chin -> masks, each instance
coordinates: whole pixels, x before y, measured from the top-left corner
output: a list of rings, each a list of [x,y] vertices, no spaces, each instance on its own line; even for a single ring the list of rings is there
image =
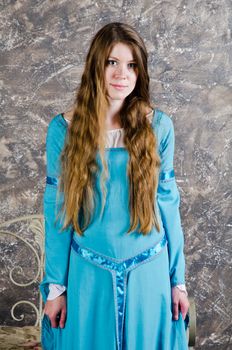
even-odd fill
[[[120,93],[115,93],[109,94],[110,99],[115,100],[123,100],[132,92],[128,93],[124,93],[122,92]]]
[[[116,100],[120,101],[121,99],[121,101],[125,100],[125,98],[129,95],[124,95],[122,96],[110,96],[111,101],[112,100]]]

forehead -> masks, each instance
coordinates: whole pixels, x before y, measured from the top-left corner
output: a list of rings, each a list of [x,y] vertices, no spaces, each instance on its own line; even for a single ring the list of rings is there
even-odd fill
[[[134,58],[133,52],[130,46],[124,43],[116,43],[112,48],[109,54],[109,56],[112,56],[121,59],[133,60],[135,57]]]

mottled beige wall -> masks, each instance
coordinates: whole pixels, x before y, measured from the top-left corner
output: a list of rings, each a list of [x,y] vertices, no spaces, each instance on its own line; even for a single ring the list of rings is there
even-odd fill
[[[197,305],[198,325],[198,349],[231,349],[232,315],[231,222],[231,133],[232,127],[231,50],[232,4],[230,0],[178,0],[170,1],[149,0],[93,1],[89,0],[69,1],[51,1],[5,0],[1,9],[1,20],[3,27],[1,46],[2,53],[1,92],[1,187],[0,218],[2,222],[19,216],[42,212],[42,199],[45,176],[45,138],[47,126],[52,117],[70,107],[72,103],[75,89],[79,83],[85,58],[92,35],[102,26],[111,21],[124,21],[134,26],[142,35],[148,48],[151,80],[151,92],[154,102],[173,118],[176,135],[176,148],[175,169],[182,200],[181,211],[186,243],[187,283],[189,294],[194,296]],[[21,292],[3,279],[17,251],[17,244],[4,236],[1,240],[2,248],[1,261],[3,265],[0,288],[3,302],[2,323],[12,324],[6,313],[6,307],[12,300],[8,293]]]

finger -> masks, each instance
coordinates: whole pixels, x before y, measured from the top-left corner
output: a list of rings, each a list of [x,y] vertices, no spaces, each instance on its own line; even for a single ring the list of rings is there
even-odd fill
[[[183,319],[185,319],[188,311],[188,304],[187,304],[183,302],[181,303],[180,304],[180,308],[182,315]]]
[[[61,311],[60,320],[59,324],[60,328],[64,328],[65,324],[66,316],[66,310],[64,307]]]
[[[58,319],[57,315],[55,315],[50,318],[51,323],[51,327],[53,328],[57,328],[58,327],[59,317]]]
[[[187,313],[186,309],[182,306],[181,307],[181,312],[183,320],[185,320],[186,315]]]
[[[179,304],[175,299],[173,302],[173,316],[175,320],[178,320],[179,312]]]

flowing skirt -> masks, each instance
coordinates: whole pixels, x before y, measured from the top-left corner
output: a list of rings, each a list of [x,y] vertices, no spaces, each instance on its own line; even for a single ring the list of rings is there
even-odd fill
[[[44,319],[42,327],[42,340],[44,350],[187,350],[187,343],[185,325],[180,312],[178,321],[172,319],[172,311],[171,290],[169,274],[169,261],[167,245],[164,238],[152,250],[146,250],[135,256],[122,261],[101,255],[79,246],[74,240],[70,255],[69,276],[67,290],[67,316],[65,328],[50,328],[48,320]]]

